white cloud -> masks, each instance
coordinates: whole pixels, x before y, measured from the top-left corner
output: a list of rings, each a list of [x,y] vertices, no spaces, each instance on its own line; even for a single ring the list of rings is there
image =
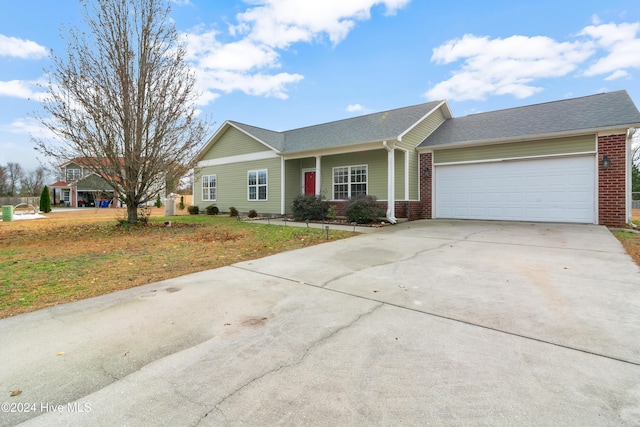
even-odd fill
[[[0,81],[0,96],[15,97],[25,99],[31,99],[41,101],[46,97],[46,92],[43,92],[39,86],[43,81],[35,81],[13,80],[11,81]]]
[[[250,32],[250,38],[277,48],[285,48],[293,43],[310,41],[325,34],[332,43],[336,44],[343,40],[358,21],[370,19],[371,7],[382,4],[386,9],[387,14],[392,14],[407,4],[410,0],[329,0],[319,1],[297,0],[263,0],[256,2],[256,6],[237,16],[239,24],[234,30],[238,32]]]
[[[491,94],[508,94],[521,98],[527,98],[542,89],[532,84],[537,79],[564,76],[577,69],[580,64],[592,54],[593,49],[588,43],[572,42],[558,42],[550,38],[541,36],[529,37],[516,35],[503,39],[466,35],[459,39],[451,40],[434,49],[431,60],[439,64],[447,64],[463,60],[461,68],[453,72],[453,77],[437,84],[425,94],[427,98],[434,99],[467,100],[482,100]]]
[[[15,120],[10,124],[0,125],[0,131],[15,134],[26,135],[36,137],[38,138],[55,139],[55,136],[41,123],[35,119],[31,118],[21,118]]]
[[[0,34],[0,56],[16,57],[24,59],[37,59],[48,56],[46,48],[32,41],[7,36]]]
[[[447,41],[433,50],[431,61],[441,65],[462,62],[452,73],[451,77],[435,85],[424,94],[429,99],[470,100],[482,100],[491,95],[510,95],[520,98],[527,98],[543,89],[534,83],[541,79],[565,76],[586,66],[586,70],[579,73],[585,76],[607,75],[603,80],[613,80],[630,76],[629,69],[640,69],[640,37],[640,23],[602,24],[596,15],[592,19],[593,25],[584,28],[577,35],[580,39],[570,42],[561,42],[545,36],[526,37],[517,35],[506,38],[494,38],[466,35],[461,38]],[[590,65],[585,62],[596,55],[600,56]]]
[[[281,53],[295,43],[312,43],[327,38],[334,46],[343,40],[358,21],[369,20],[373,6],[384,6],[386,14],[393,14],[411,0],[325,0],[321,2],[304,0],[249,0],[247,10],[236,15],[236,22],[229,25],[227,35],[215,30],[205,30],[201,26],[184,35],[189,53],[189,60],[195,64],[201,89],[206,95],[200,100],[203,105],[216,98],[209,91],[229,92],[239,90],[251,95],[276,97],[284,99],[288,98],[288,88],[304,78],[301,74],[281,72],[274,75],[273,71],[281,68]]]
[[[351,112],[359,112],[364,110],[364,107],[360,104],[351,104],[347,106],[346,111]]]
[[[213,70],[209,71],[200,71],[198,76],[201,88],[205,91],[205,96],[212,100],[220,95],[212,91],[228,93],[238,90],[244,92],[249,95],[260,96],[269,96],[284,99],[288,97],[287,90],[287,86],[299,82],[304,77],[298,74],[280,73],[276,74],[252,73],[242,73],[234,71],[222,70]],[[200,99],[200,105],[205,105]]]
[[[603,74],[610,74],[605,80],[611,80],[627,76],[628,74],[627,69],[632,68],[636,68],[640,69],[640,38],[637,37],[640,30],[640,22],[634,23],[625,23],[617,24],[613,23],[589,26],[584,28],[579,35],[585,35],[593,39],[597,46],[607,52],[606,56],[599,59],[585,71],[585,76],[591,76]]]

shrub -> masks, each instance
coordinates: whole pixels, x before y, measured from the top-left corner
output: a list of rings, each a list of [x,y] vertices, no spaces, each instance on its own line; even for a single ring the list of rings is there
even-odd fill
[[[230,207],[229,209],[229,213],[230,217],[237,217],[239,213],[237,209],[234,207]]]
[[[158,194],[154,205],[155,205],[156,208],[160,208],[162,206],[162,202],[160,196],[160,194]]]
[[[348,222],[355,222],[359,224],[374,222],[385,214],[377,203],[376,196],[360,195],[348,201],[345,207],[345,211]]]
[[[199,213],[199,207],[195,205],[191,206],[189,206],[188,209],[189,214],[194,215],[198,215]]]
[[[248,213],[248,217],[251,218],[256,218],[258,215],[257,211],[252,209]]]
[[[178,206],[180,210],[184,210],[185,208],[184,200],[184,196],[182,195],[181,194],[180,199],[179,206]]]
[[[214,204],[207,206],[205,209],[207,215],[217,215],[219,212],[219,208]]]
[[[329,207],[328,203],[322,200],[320,196],[299,195],[292,201],[292,213],[295,220],[323,220],[327,214]]]
[[[143,208],[139,208],[138,215],[139,224],[144,226],[148,225],[150,216],[152,212],[150,207],[141,207]]]
[[[337,207],[334,205],[329,205],[327,211],[327,216],[330,220],[335,221],[337,217]]]
[[[45,213],[51,212],[52,208],[51,207],[51,199],[49,190],[48,186],[45,185],[43,189],[40,197],[39,210]]]

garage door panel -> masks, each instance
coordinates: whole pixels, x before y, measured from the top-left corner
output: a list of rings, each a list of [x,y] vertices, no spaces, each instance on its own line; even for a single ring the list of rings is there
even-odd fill
[[[595,208],[595,163],[594,156],[582,156],[532,160],[473,164],[436,166],[435,175],[435,217],[441,218],[513,220],[593,223]]]

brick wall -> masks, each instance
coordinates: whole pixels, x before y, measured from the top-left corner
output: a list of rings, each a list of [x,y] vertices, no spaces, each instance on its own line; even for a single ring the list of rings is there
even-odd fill
[[[626,181],[625,177],[626,167],[626,134],[598,136],[598,223],[602,225],[613,226],[624,226],[626,222],[626,198],[625,189]],[[609,158],[611,165],[609,169],[605,169],[601,166],[604,155]]]
[[[432,219],[432,180],[433,174],[432,153],[422,153],[419,158],[420,188],[420,218],[427,219]],[[429,174],[426,178],[424,171],[427,166],[429,169]]]
[[[406,218],[411,220],[422,219],[422,205],[420,201],[395,201],[395,214],[396,218]],[[329,204],[336,207],[336,216],[346,216],[345,208],[346,204],[346,201],[330,201]],[[378,204],[385,213],[388,205],[387,201],[377,201]]]

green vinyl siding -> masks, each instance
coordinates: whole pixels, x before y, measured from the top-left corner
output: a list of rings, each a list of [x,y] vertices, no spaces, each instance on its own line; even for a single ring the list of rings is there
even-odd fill
[[[285,213],[291,213],[291,206],[294,198],[302,193],[302,164],[304,159],[297,159],[285,161]]]
[[[332,199],[333,193],[333,168],[340,167],[363,165],[367,165],[367,194],[376,196],[379,200],[386,200],[387,196],[387,151],[383,149],[381,150],[376,150],[353,153],[326,156],[321,158],[321,194],[328,199]]]
[[[300,164],[301,169],[315,169],[316,165],[316,161],[315,157],[310,157],[312,158],[304,158],[300,160],[301,162],[301,166]]]
[[[280,206],[281,186],[281,158],[273,158],[232,164],[211,166],[198,169],[197,179],[194,188],[194,204],[199,206],[201,210],[213,202],[202,201],[202,176],[215,174],[217,178],[217,195],[216,206],[223,212],[227,212],[232,206],[245,213],[253,209],[260,213],[279,214],[281,210]],[[248,184],[247,179],[248,171],[262,170],[267,169],[268,200],[248,200]]]
[[[216,159],[265,151],[271,151],[268,147],[245,134],[235,128],[230,127],[215,143],[203,157],[201,160],[205,160]]]
[[[498,159],[525,158],[538,156],[568,154],[573,153],[594,152],[596,149],[596,135],[586,135],[574,137],[526,142],[518,142],[490,145],[438,150],[434,151],[434,163],[445,163],[475,161]]]
[[[396,142],[396,145],[402,148],[412,150],[416,148],[419,144],[446,120],[441,108],[439,108],[414,127],[408,133],[403,136],[401,141]]]
[[[394,189],[395,195],[395,200],[404,200],[405,194],[405,157],[407,153],[399,150],[396,150],[394,154],[395,174],[395,185]],[[411,178],[409,175],[409,179]]]
[[[402,141],[396,142],[396,145],[409,151],[409,196],[410,200],[418,200],[419,188],[419,181],[417,172],[419,160],[419,155],[415,148],[421,143],[446,120],[441,107],[432,113],[402,137]],[[404,197],[404,187],[399,194],[396,186],[396,201]]]

